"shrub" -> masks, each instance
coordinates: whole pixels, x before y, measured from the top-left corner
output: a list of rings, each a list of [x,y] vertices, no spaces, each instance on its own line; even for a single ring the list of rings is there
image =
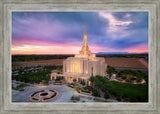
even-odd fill
[[[131,98],[130,96],[130,102],[136,102],[137,101],[136,97],[132,96]]]
[[[126,79],[125,75],[124,77],[123,75],[122,79]]]
[[[77,101],[81,100],[79,99],[81,98],[77,96],[76,95],[74,99]]]
[[[93,96],[100,97],[100,94],[96,91],[94,90],[92,94]]]
[[[74,77],[73,82],[76,82],[76,79]]]
[[[83,85],[85,85],[85,82],[83,81],[79,82]]]
[[[48,82],[46,80],[41,80],[43,81],[40,83],[45,84]]]
[[[117,73],[114,67],[112,67],[108,66],[107,68],[107,72],[110,76],[112,73]]]
[[[82,102],[84,103],[86,101],[83,100]]]
[[[118,99],[116,100],[121,101],[121,98],[119,97],[116,98]]]
[[[74,86],[74,87],[79,94],[80,92],[80,88],[78,86]]]
[[[72,95],[71,100],[74,100],[74,96],[73,97]]]
[[[126,93],[125,92],[122,96],[123,99],[126,99],[128,97]]]
[[[140,82],[141,82],[141,80],[143,79],[139,78],[135,81]]]
[[[57,76],[55,80],[55,81],[59,81],[65,78],[62,77],[60,76]]]
[[[80,97],[78,96],[72,96],[71,99],[73,101],[79,101],[80,99]]]
[[[136,78],[132,77],[134,78],[129,79],[133,81],[134,80],[136,80]]]
[[[107,92],[105,92],[104,97],[105,99],[109,99],[110,97],[109,93]]]
[[[131,81],[127,78],[127,79],[124,80],[127,82]]]

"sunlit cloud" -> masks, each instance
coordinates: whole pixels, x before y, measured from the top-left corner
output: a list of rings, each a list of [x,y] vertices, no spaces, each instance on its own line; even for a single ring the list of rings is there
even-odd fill
[[[146,12],[13,12],[12,15],[12,54],[74,54],[78,53],[81,48],[83,40],[84,26],[86,26],[87,30],[87,36],[89,47],[92,53],[105,52],[131,52],[129,53],[136,52],[148,52],[148,13]]]
[[[17,54],[18,51],[18,54],[78,54],[81,49],[81,46],[77,46],[65,45],[61,45],[61,46],[53,44],[53,45],[48,46],[44,45],[45,46],[30,45],[14,46],[12,46],[12,54]],[[92,45],[90,46],[89,47],[93,54],[94,53],[103,52],[103,49],[105,53],[106,50],[115,51],[115,49],[101,47],[93,45]]]
[[[65,49],[64,46],[37,46],[27,45],[23,45],[25,46],[14,47],[13,45],[12,50],[12,54],[76,54],[80,48],[81,47],[75,46],[65,46]]]
[[[65,45],[60,46],[56,45],[52,46],[47,46],[43,45],[45,46],[29,45],[24,45],[22,46],[12,46],[12,54],[78,54],[81,49],[81,46],[77,46]],[[88,47],[90,48],[88,49],[90,49],[92,53],[105,52],[120,52],[137,53],[147,53],[148,51],[148,46],[144,45],[139,45],[135,47],[133,47],[123,50],[106,47],[103,47],[92,45]]]
[[[108,25],[106,28],[107,33],[111,36],[111,38],[117,39],[126,37],[132,34],[134,31],[128,31],[125,29],[129,28],[127,26],[135,22],[126,20],[124,21],[118,20],[111,14],[113,13],[105,12],[100,12],[99,15],[106,19],[106,21],[110,22],[109,23],[109,27]],[[130,14],[126,14],[125,16],[126,18],[130,17]]]
[[[122,50],[120,49],[116,49],[108,47],[104,47],[100,46],[102,47],[92,46],[89,48],[93,51],[92,52],[96,53],[101,52],[120,52],[135,53],[148,53],[148,46],[146,45],[142,45],[144,44],[140,45],[142,44],[136,46],[132,46],[132,47]]]

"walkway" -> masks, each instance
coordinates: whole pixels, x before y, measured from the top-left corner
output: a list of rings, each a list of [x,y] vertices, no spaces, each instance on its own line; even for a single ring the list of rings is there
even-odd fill
[[[106,101],[106,99],[99,97],[95,97],[90,95],[86,95],[78,93],[77,92],[74,88],[71,88],[66,85],[68,84],[60,85],[53,85],[51,84],[47,86],[41,86],[27,83],[28,87],[27,85],[24,89],[26,90],[22,92],[20,92],[18,93],[13,90],[11,91],[15,93],[14,95],[13,93],[12,99],[13,97],[12,101],[15,102],[30,102],[29,99],[30,94],[34,92],[46,89],[49,89],[57,91],[60,95],[56,100],[50,101],[53,102],[70,102],[70,99],[72,95],[77,96],[83,96],[80,98],[80,102],[84,101],[87,102],[98,102],[93,99],[95,98],[103,101],[112,102],[117,102],[119,101],[108,99]],[[25,84],[22,82],[18,82],[14,81],[13,83],[16,83],[23,84],[21,83]],[[88,98],[90,99],[87,99]]]
[[[72,88],[70,88],[64,85],[48,85],[50,86],[45,86],[41,87],[43,86],[32,87],[28,87],[26,91],[22,92],[18,95],[15,97],[14,97],[12,101],[15,102],[30,102],[29,99],[29,97],[28,96],[32,93],[36,91],[41,91],[39,90],[47,89],[56,90],[58,93],[59,91],[60,97],[56,100],[53,102],[69,102],[72,95],[72,94],[76,93],[74,89]]]

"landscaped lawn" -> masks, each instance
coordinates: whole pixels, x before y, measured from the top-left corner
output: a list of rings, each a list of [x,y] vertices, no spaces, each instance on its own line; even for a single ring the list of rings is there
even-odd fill
[[[111,95],[116,97],[118,99],[116,100],[120,100],[124,99],[125,101],[127,100],[131,102],[147,102],[148,100],[148,86],[146,85],[134,85],[121,83],[112,81],[110,82],[109,82],[111,86],[110,90],[109,88],[108,91],[110,95],[111,93]]]
[[[109,99],[114,99],[114,98],[118,100],[118,101],[133,102],[148,102],[148,85],[136,85],[121,83],[113,81],[109,81],[106,77],[98,76],[93,76],[89,78],[92,83],[92,87],[96,89],[96,90],[100,90],[105,93],[104,98],[108,99],[111,98]]]

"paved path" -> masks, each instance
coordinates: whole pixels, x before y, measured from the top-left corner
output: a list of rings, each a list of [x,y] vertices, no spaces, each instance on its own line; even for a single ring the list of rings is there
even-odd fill
[[[15,97],[14,97],[12,101],[15,102],[29,102],[29,95],[34,92],[37,91],[39,91],[45,89],[49,89],[57,91],[60,95],[57,99],[52,102],[69,102],[72,95],[76,94],[76,91],[72,88],[70,88],[65,85],[48,85],[50,86],[46,86],[42,87],[41,86],[33,87],[29,87],[28,86],[27,91],[22,92],[18,95]]]
[[[58,98],[50,102],[70,102],[70,99],[72,95],[77,96],[79,95],[89,97],[93,97],[93,99],[81,98],[80,97],[80,102],[84,101],[87,102],[98,102],[93,100],[95,97],[96,99],[96,97],[88,95],[77,93],[75,89],[73,88],[71,88],[66,85],[51,85],[53,84],[46,86],[42,86],[31,84],[27,84],[30,85],[25,87],[25,89],[24,87],[25,91],[17,93],[18,92],[13,90],[12,89],[13,95],[12,98],[13,98],[12,101],[15,102],[30,102],[29,100],[29,96],[33,93],[37,91],[38,91],[46,89],[54,90],[58,92],[59,94],[59,96],[57,97]],[[108,99],[105,101],[110,102],[118,102],[115,100]],[[105,100],[104,98],[97,97],[98,99]],[[21,84],[24,82],[19,82],[17,83]],[[13,93],[16,93],[14,95]],[[13,82],[16,83],[18,82]]]

